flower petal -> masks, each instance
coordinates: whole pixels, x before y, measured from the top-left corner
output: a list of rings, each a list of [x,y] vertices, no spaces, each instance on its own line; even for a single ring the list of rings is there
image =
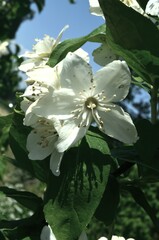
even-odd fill
[[[124,143],[131,144],[135,143],[138,139],[138,137],[136,129],[134,124],[133,123],[131,118],[128,113],[124,112],[124,110],[120,107],[116,105],[115,107],[111,109],[104,112],[103,111],[99,111],[99,115],[101,118],[103,122],[103,132],[107,134],[107,135],[120,141]]]
[[[32,100],[36,100],[37,99],[48,92],[48,88],[45,86],[38,86],[40,85],[36,82],[33,84],[28,86],[25,91],[23,95],[20,96],[25,97],[27,97]]]
[[[59,94],[53,97],[52,94],[48,94],[45,96],[44,96],[35,103],[34,102],[30,108],[30,112],[31,111],[39,116],[45,117],[51,119],[49,118],[56,117],[57,115],[58,119],[64,120],[62,119],[67,119],[73,117],[74,115],[72,112],[73,109],[75,109],[75,104],[73,101],[75,96],[64,94],[63,95],[61,90]],[[64,90],[63,94],[65,92]],[[60,94],[61,92],[61,96]]]
[[[150,15],[159,17],[159,0],[149,0],[146,6],[145,12],[146,14],[150,14]]]
[[[143,10],[140,6],[138,2],[139,1],[133,0],[119,0],[122,2],[127,6],[130,7],[141,14],[144,14],[144,11]]]
[[[98,0],[89,0],[90,8],[91,15],[92,14],[98,16],[102,16],[103,18],[103,13],[101,8],[100,7]]]
[[[113,49],[110,49],[106,41],[105,43],[104,43],[98,48],[94,50],[92,54],[94,58],[94,61],[98,64],[102,66],[104,66],[109,63],[112,62],[112,61],[117,59],[117,57],[113,51],[111,50]]]
[[[125,61],[116,60],[111,63],[110,63],[95,73],[94,78],[96,87],[95,89],[95,93],[98,94],[101,92],[104,92],[105,100],[107,102],[117,102],[123,100],[127,95],[129,90],[131,79],[130,71],[129,70],[127,65]]]
[[[57,148],[59,152],[63,152],[75,144],[81,139],[83,138],[83,137],[86,133],[89,127],[89,125],[84,127],[83,126],[79,127],[77,121],[65,121],[64,124],[59,133],[59,138],[57,144]]]
[[[57,140],[57,136],[56,135],[46,136],[46,127],[43,128],[41,127],[40,131],[37,129],[36,128],[30,132],[29,136],[28,134],[27,142],[26,146],[28,151],[29,151],[28,157],[32,160],[40,160],[44,159],[52,153],[54,145]],[[53,130],[53,125],[52,128]]]
[[[35,114],[32,109],[33,109],[34,105],[36,105],[36,102],[38,101],[32,102],[28,100],[28,105],[27,107],[27,102],[24,102],[24,104],[22,100],[21,107],[24,112],[25,112],[25,116],[23,124],[27,126],[30,126],[36,123],[34,122],[37,122],[38,116],[36,115]]]
[[[89,54],[81,48],[80,48],[75,51],[74,52],[75,54],[82,58],[87,62],[89,63],[90,58],[89,60]]]
[[[63,154],[63,153],[56,151],[58,150],[54,147],[52,150],[52,153],[50,159],[50,168],[52,172],[55,176],[59,176],[60,174],[60,165],[62,160]]]
[[[54,68],[52,68],[46,65],[46,66],[39,67],[29,71],[26,73],[28,77],[32,80],[36,81],[40,84],[42,85],[42,84],[46,86],[50,86],[54,88],[55,89],[59,89],[60,87],[59,77],[58,72],[56,67]]]
[[[109,240],[105,237],[101,237],[97,240]]]
[[[60,76],[61,86],[63,88],[68,88],[72,89],[75,93],[75,94],[79,94],[81,90],[88,89],[90,86],[91,81],[92,83],[93,77],[92,70],[90,65],[83,59],[74,53],[69,52],[66,57],[62,62],[63,66]]]
[[[53,232],[52,231],[51,227],[49,225],[45,225],[42,230],[41,232],[40,239],[41,240],[57,240]]]
[[[19,67],[19,70],[25,72],[26,72],[34,68],[34,67],[43,66],[46,64],[47,60],[43,60],[37,57],[36,58],[24,60]]]
[[[41,57],[49,57],[50,54],[55,43],[55,39],[49,36],[50,35],[45,35],[43,39],[42,40],[40,39],[36,39],[36,43],[37,42],[33,47],[33,51]]]
[[[60,32],[55,42],[54,48],[58,45],[61,39],[64,32],[65,31],[69,28],[69,25],[68,25],[64,26],[64,27]]]

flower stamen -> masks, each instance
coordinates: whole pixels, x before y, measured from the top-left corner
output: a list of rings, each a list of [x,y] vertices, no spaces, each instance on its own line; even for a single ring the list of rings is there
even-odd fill
[[[85,107],[88,109],[92,109],[92,110],[96,108],[97,108],[98,104],[98,103],[97,99],[93,97],[89,97],[89,99],[88,97],[85,103]]]

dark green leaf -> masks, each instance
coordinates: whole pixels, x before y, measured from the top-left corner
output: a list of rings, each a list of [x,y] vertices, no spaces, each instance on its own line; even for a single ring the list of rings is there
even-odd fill
[[[143,176],[147,177],[156,178],[158,179],[159,171],[159,160],[158,162],[159,156],[159,123],[155,125],[153,125],[147,120],[140,120],[136,126],[138,131],[139,137],[139,139],[135,145],[135,147],[140,157],[140,161],[143,165],[138,164],[140,170],[140,174]]]
[[[12,122],[12,120],[13,114],[10,114],[6,116],[0,116],[0,129],[4,128],[6,125],[10,126]]]
[[[76,50],[86,43],[87,41],[94,42],[101,42],[105,41],[105,25],[106,24],[102,25],[93,31],[89,34],[83,37],[72,39],[66,40],[57,45],[55,49],[53,51],[47,64],[52,67],[53,67],[59,62],[66,56],[68,52],[72,52]]]
[[[129,7],[128,7],[120,1],[116,0],[99,0],[99,2],[101,6],[107,22],[107,27],[108,27],[113,38],[115,42],[124,48],[131,50],[136,49],[141,50],[145,50],[149,51],[155,56],[159,57],[159,51],[158,47],[159,37],[159,32],[156,26],[152,22],[151,20]]]
[[[12,114],[10,114],[6,116],[1,116],[0,119],[0,151],[2,147],[6,147],[8,142],[9,132],[10,127],[12,122],[12,116],[13,118]]]
[[[45,216],[46,219],[51,226],[54,232],[57,239],[70,240],[74,240],[78,238],[80,234],[85,228],[90,221],[95,212],[98,205],[101,199],[106,186],[109,175],[111,161],[109,149],[104,139],[99,135],[92,132],[88,132],[87,136],[82,141],[79,148],[74,148],[69,150],[65,155],[62,161],[61,171],[61,175],[57,179],[52,174],[50,181],[47,191],[46,196],[46,204],[44,208]],[[52,187],[52,183],[54,183],[55,188]]]
[[[108,226],[112,224],[116,216],[117,211],[119,203],[120,198],[119,189],[119,185],[116,179],[112,176],[111,175],[108,181],[107,185],[100,203],[96,211],[95,216],[95,217],[101,221],[102,221]]]
[[[7,197],[10,197],[14,199],[25,207],[33,211],[36,211],[38,207],[40,207],[42,204],[42,199],[34,194],[26,191],[17,191],[17,190],[6,187],[0,187],[0,191],[4,193]]]
[[[0,239],[3,240],[7,240],[1,231],[0,232]]]
[[[6,239],[13,240],[21,240],[24,238],[29,236],[32,239],[39,240],[42,227],[46,224],[44,219],[43,212],[41,209],[32,216],[31,217],[19,220],[9,220],[11,221],[5,220],[0,220],[0,227],[5,237],[6,235]]]
[[[141,7],[145,10],[146,6],[148,2],[148,0],[137,0],[137,1]]]
[[[15,37],[16,31],[17,31],[20,25],[23,21],[28,19],[32,19],[34,15],[34,11],[32,9],[32,5],[33,3],[37,5],[39,11],[41,11],[44,6],[45,1],[43,0],[27,0],[23,1],[15,0],[13,1],[6,1],[5,4],[0,4],[0,10],[1,34],[0,38],[3,40],[16,38]]]
[[[140,188],[133,186],[128,186],[126,187],[127,191],[129,191],[136,202],[138,204],[144,209],[151,219],[153,223],[157,230],[158,228],[159,230],[159,220],[156,215],[156,211],[152,208],[148,202],[144,193]]]

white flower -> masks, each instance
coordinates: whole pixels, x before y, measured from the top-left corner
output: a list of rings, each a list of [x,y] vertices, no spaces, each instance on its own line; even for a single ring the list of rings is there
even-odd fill
[[[25,112],[24,124],[32,127],[33,129],[28,136],[27,143],[26,147],[29,152],[28,158],[32,160],[40,160],[44,159],[50,155],[50,168],[54,175],[58,176],[60,173],[60,169],[59,171],[61,161],[64,153],[59,153],[56,148],[55,144],[58,138],[57,132],[61,127],[61,123],[55,119],[48,119],[40,118],[29,109],[36,103],[36,101],[46,94],[49,90],[53,92],[54,90],[59,88],[58,71],[57,67],[53,68],[47,66],[43,66],[26,73],[29,77],[27,80],[28,86],[25,91],[22,97],[25,97],[21,103],[21,109]]]
[[[108,45],[106,41],[105,43],[101,44],[101,46],[94,50],[92,54],[94,58],[94,61],[101,66],[104,66],[109,63],[112,62],[112,61],[117,59],[117,56],[113,51]]]
[[[150,14],[150,15],[159,17],[159,0],[149,0],[146,6],[145,12],[146,14]]]
[[[114,235],[113,237],[112,235],[112,240],[125,240],[125,238],[119,236],[119,237]]]
[[[90,10],[91,14],[98,16],[102,16],[103,18],[103,13],[101,8],[100,7],[98,0],[89,0]]]
[[[50,168],[53,174],[57,176],[61,175],[60,174],[60,165],[63,155],[63,153],[59,153],[56,148],[55,145],[58,138],[58,133],[60,126],[61,128],[61,123],[55,119],[51,119],[39,118],[37,117],[35,122],[32,126],[33,129],[28,136],[27,140],[27,144],[26,146],[29,153],[28,155],[29,159],[34,160],[42,160],[51,155],[50,158]]]
[[[40,97],[47,92],[49,88],[56,89],[57,89],[61,86],[59,86],[59,81],[58,77],[60,69],[56,67],[52,68],[47,65],[46,66],[40,67],[34,69],[29,71],[26,73],[28,77],[26,81],[26,82],[28,85],[23,95],[21,96],[26,97],[27,97],[33,100],[35,100]]]
[[[89,63],[90,58],[89,60],[89,54],[81,48],[80,48],[75,51],[74,52],[75,54],[82,58],[87,62]]]
[[[7,55],[9,53],[7,47],[9,45],[9,41],[7,41],[1,42],[0,40],[0,57],[4,55]]]
[[[58,89],[60,88],[59,75],[61,70],[59,65],[52,68],[46,65],[46,66],[35,68],[34,69],[27,72],[28,77],[26,81],[27,85],[28,85],[25,91],[25,92],[20,96],[24,98],[22,102],[21,103],[21,108],[25,113],[24,124],[29,126],[33,124],[35,122],[36,118],[35,114],[33,114],[30,110],[31,106],[35,104],[36,100],[41,98],[43,96],[50,91],[54,92],[54,89]]]
[[[47,65],[35,68],[26,72],[26,73],[28,77],[26,81],[27,85],[28,85],[22,97],[25,97],[24,101],[22,101],[21,106],[22,110],[24,111],[26,116],[24,120],[24,124],[27,125],[31,125],[34,118],[32,118],[33,113],[32,112],[31,108],[36,104],[35,101],[39,99],[47,93],[56,90],[60,89],[60,82],[59,80],[63,65],[62,67],[63,60],[53,68],[52,68]],[[89,61],[88,53],[83,50],[81,48],[77,50],[73,53],[81,57],[87,62]],[[31,101],[26,101],[26,98]]]
[[[140,6],[136,0],[119,0],[122,2],[127,6],[130,7],[141,14],[144,14],[144,11],[143,10]]]
[[[111,240],[127,240],[123,237],[117,236],[114,235],[114,237],[113,235]],[[102,237],[97,240],[109,240],[105,237]],[[128,238],[130,239],[126,239],[129,240],[136,240],[132,238]]]
[[[36,39],[35,41],[37,42],[33,47],[33,52],[26,52],[23,56],[28,58],[30,58],[24,61],[23,61],[19,67],[20,70],[26,72],[31,69],[38,66],[44,66],[47,62],[54,48],[58,45],[60,41],[64,31],[68,28],[68,25],[66,25],[61,31],[58,36],[56,40],[47,35],[44,36],[43,40]]]
[[[52,231],[51,227],[48,225],[49,226],[45,225],[42,230],[41,232],[40,239],[41,240],[56,240],[56,238],[53,232]]]
[[[46,118],[55,117],[60,120],[65,120],[59,132],[59,138],[57,147],[60,152],[63,152],[75,143],[85,135],[91,123],[95,121],[102,132],[125,143],[130,144],[136,142],[137,138],[137,134],[136,129],[129,115],[119,106],[115,103],[122,100],[127,96],[129,89],[131,78],[129,70],[125,62],[123,61],[115,61],[109,64],[100,70],[93,76],[92,70],[89,64],[87,63],[81,58],[73,53],[68,53],[62,64],[63,67],[60,76],[60,83],[61,87],[59,90],[55,90],[53,94],[50,92],[38,100],[34,106],[30,109],[33,113]]]
[[[105,237],[101,237],[97,240],[109,240]]]

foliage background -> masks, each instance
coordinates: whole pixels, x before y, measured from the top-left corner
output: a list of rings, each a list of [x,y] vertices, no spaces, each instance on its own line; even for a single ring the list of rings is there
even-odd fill
[[[132,198],[128,192],[123,190],[120,195],[120,204],[118,205],[114,233],[126,237],[133,237],[137,240],[142,240],[159,239],[159,233],[153,226],[152,222],[145,212]],[[27,19],[33,18],[34,14],[31,5],[34,2],[37,6],[39,11],[42,11],[44,4],[43,0],[30,1],[26,0],[22,2],[17,0],[13,3],[6,0],[6,5],[0,5],[0,22],[2,23],[0,29],[0,40],[14,39],[16,33],[21,23]],[[9,45],[9,54],[0,58],[0,91],[1,93],[0,97],[1,105],[7,109],[7,111],[11,111],[8,107],[8,103],[15,103],[15,93],[18,89],[18,85],[21,80],[21,77],[18,72],[17,68],[20,63],[18,56],[19,50],[19,46],[15,45],[13,50]],[[4,185],[14,187],[19,190],[23,190],[24,189],[32,192],[36,194],[40,197],[46,185],[41,183],[26,172],[20,169],[19,170],[10,162],[0,156],[0,172],[1,186]],[[149,103],[143,99],[136,103],[136,96],[140,94],[139,88],[133,85],[130,94],[125,102],[124,107],[134,115],[134,120],[137,121],[150,116]],[[10,198],[6,198],[1,192],[0,199],[0,213],[1,211],[0,219],[16,219],[29,216],[31,213],[15,201]],[[141,188],[145,193],[151,206],[157,213],[157,217],[159,217],[159,204],[158,200],[159,196],[158,183],[148,183]],[[106,235],[109,229],[100,221],[99,221],[94,217],[88,228],[88,236],[90,240],[94,240],[102,235]],[[1,138],[0,139],[1,154],[8,151],[10,156],[13,156],[8,146],[8,129],[7,126],[0,129]],[[129,178],[133,178],[136,173],[135,166],[129,171]],[[134,107],[133,110],[129,108],[129,102]],[[109,207],[110,202],[108,201],[105,207]]]

